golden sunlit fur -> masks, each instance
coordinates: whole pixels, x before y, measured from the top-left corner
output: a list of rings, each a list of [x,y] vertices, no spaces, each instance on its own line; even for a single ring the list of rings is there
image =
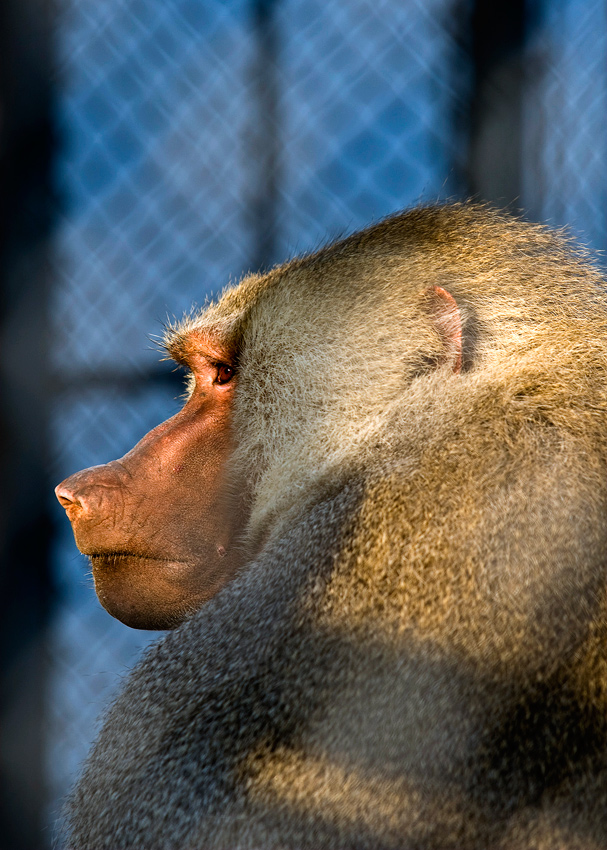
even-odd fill
[[[215,304],[169,331],[169,341],[205,331],[231,349],[242,349],[240,369],[243,386],[236,403],[239,449],[233,465],[254,478],[252,529],[284,508],[292,487],[298,500],[303,483],[324,474],[330,465],[340,468],[348,456],[358,456],[363,444],[376,440],[398,409],[414,423],[438,391],[464,398],[467,406],[488,387],[507,386],[509,394],[526,396],[534,375],[542,375],[532,403],[543,403],[537,393],[547,393],[550,406],[566,397],[569,408],[578,396],[584,410],[604,405],[605,345],[607,322],[599,274],[578,254],[544,227],[525,223],[470,205],[413,210],[309,256],[279,267],[264,277],[250,275]],[[462,313],[464,338],[464,373],[445,381],[443,374],[430,394],[426,364],[439,357],[443,344],[421,308],[421,296],[429,280],[448,288]],[[466,407],[458,413],[467,418]]]
[[[248,276],[211,306],[169,330],[165,344],[174,354],[204,338],[227,353],[236,370],[233,417],[235,448],[228,471],[234,496],[245,494],[251,513],[243,544],[260,554],[189,622],[160,642],[136,668],[110,714],[71,803],[70,848],[163,848],[402,850],[551,850],[607,847],[607,304],[603,279],[582,253],[548,230],[472,204],[415,209],[261,276]],[[435,319],[427,304],[427,292],[448,292],[458,310]]]

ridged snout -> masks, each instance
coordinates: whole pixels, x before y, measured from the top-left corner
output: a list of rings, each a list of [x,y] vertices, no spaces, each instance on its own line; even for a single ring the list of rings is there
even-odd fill
[[[119,464],[113,462],[108,464],[91,467],[76,473],[66,479],[55,488],[56,497],[66,511],[68,518],[72,524],[77,544],[82,551],[86,551],[93,544],[94,529],[103,526],[105,538],[109,528],[116,524],[118,509],[123,502],[125,472]]]

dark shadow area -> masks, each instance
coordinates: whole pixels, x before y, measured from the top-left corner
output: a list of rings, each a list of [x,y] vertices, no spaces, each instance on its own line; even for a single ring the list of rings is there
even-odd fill
[[[470,195],[500,206],[519,206],[522,187],[522,111],[524,76],[524,49],[527,33],[527,4],[522,0],[475,0],[468,35],[472,73],[472,87],[469,118],[469,152],[467,172],[467,187]]]
[[[50,282],[48,245],[55,209],[51,179],[51,167],[55,141],[53,132],[49,8],[37,0],[6,0],[0,7],[0,107],[2,118],[0,146],[0,210],[0,475],[2,483],[0,577],[0,846],[5,850],[40,850],[47,845],[41,827],[45,793],[42,738],[45,688],[44,630],[51,596],[48,562],[50,524],[47,512],[50,484],[47,475],[48,345],[47,300]]]

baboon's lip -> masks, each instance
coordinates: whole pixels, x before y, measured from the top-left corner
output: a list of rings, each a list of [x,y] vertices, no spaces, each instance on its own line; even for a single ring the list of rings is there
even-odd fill
[[[145,553],[141,553],[119,550],[110,550],[106,551],[82,552],[96,565],[104,561],[118,561],[122,559],[136,559],[144,561],[153,561],[167,563],[188,565],[191,563],[182,559]]]

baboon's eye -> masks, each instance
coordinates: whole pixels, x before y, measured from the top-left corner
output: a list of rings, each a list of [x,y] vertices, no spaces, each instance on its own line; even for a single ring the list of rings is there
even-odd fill
[[[225,384],[229,382],[233,377],[235,372],[234,368],[226,364],[218,364],[217,370],[216,383],[221,384]]]

